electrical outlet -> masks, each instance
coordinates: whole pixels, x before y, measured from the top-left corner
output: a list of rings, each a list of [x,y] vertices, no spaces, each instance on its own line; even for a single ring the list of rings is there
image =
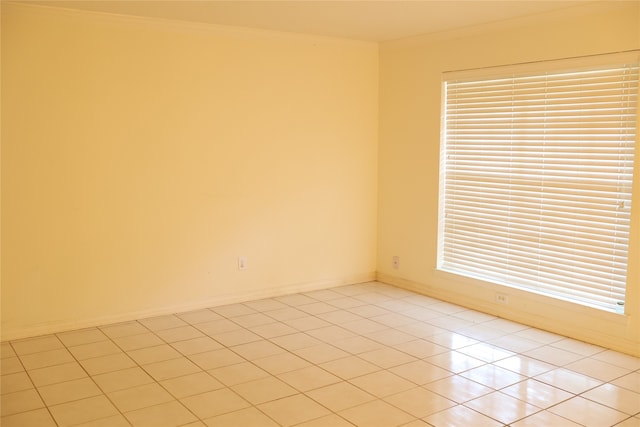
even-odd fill
[[[398,270],[400,265],[400,261],[399,256],[393,256],[392,259],[392,265],[393,269],[394,269]]]
[[[500,293],[496,293],[495,296],[495,301],[500,304],[508,304],[509,302],[508,296],[505,294]]]
[[[238,270],[246,270],[247,266],[247,258],[244,256],[239,256],[238,259]]]

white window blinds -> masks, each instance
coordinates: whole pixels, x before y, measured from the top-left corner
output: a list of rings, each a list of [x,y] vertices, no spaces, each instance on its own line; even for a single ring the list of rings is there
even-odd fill
[[[527,73],[518,73],[488,78],[445,78],[444,90],[438,268],[452,273],[536,292],[611,311],[625,298],[631,201],[631,191],[636,135],[638,83],[637,55],[636,62],[576,69]]]

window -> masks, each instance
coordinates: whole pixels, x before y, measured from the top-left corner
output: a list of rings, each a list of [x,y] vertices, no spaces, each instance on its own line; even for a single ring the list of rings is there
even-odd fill
[[[438,268],[455,274],[535,292],[611,311],[624,302],[626,283],[634,155],[636,136],[638,81],[638,54],[631,61],[598,57],[600,64],[587,66],[555,62],[493,70],[479,77],[480,70],[445,74],[444,87],[438,254]]]

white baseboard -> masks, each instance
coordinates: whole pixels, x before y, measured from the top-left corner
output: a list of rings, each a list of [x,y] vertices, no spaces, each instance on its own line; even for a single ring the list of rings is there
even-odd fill
[[[597,313],[593,318],[578,308],[572,312],[565,309],[562,304],[555,308],[545,301],[549,297],[518,295],[521,304],[514,307],[505,307],[488,300],[484,300],[465,294],[463,289],[455,291],[447,287],[426,284],[378,272],[377,281],[398,287],[509,320],[571,338],[636,356],[640,356],[640,345],[638,341],[627,336],[629,320],[626,316],[619,316],[608,313]],[[588,323],[609,323],[615,327],[606,333],[589,327]],[[543,316],[540,309],[544,305],[547,312]],[[581,323],[581,319],[587,319]]]
[[[331,279],[280,286],[269,287],[261,289],[225,294],[208,299],[185,304],[164,306],[164,307],[92,318],[25,326],[8,330],[4,327],[1,333],[1,341],[5,341],[21,339],[62,332],[88,328],[158,316],[184,312],[266,298],[271,298],[291,294],[325,289],[333,287],[374,281],[376,277],[376,272],[370,272],[343,278]]]

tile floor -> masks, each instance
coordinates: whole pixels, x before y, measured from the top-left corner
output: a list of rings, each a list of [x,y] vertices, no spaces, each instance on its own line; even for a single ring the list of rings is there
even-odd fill
[[[264,426],[505,426],[640,426],[640,359],[470,310],[375,282],[248,302],[29,339],[1,343],[1,423],[2,427],[93,426],[228,426],[241,427]]]

